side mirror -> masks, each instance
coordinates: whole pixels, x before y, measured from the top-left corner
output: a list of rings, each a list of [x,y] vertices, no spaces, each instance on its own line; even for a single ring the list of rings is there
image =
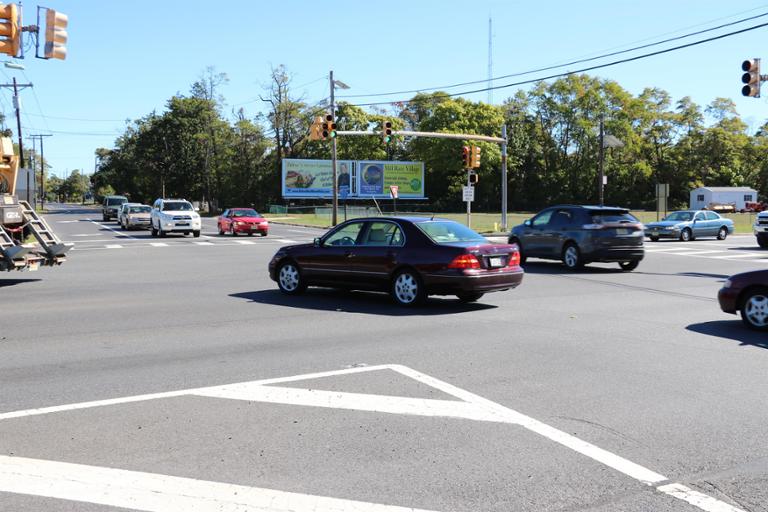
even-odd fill
[[[528,227],[532,226],[531,225],[531,221],[532,220],[529,219],[525,220],[523,224]]]
[[[317,247],[321,247],[321,238],[317,237],[318,238],[314,238],[313,243],[314,246]]]

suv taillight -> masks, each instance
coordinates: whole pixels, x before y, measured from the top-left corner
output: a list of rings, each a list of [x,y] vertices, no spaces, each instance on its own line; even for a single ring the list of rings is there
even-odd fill
[[[448,266],[448,268],[455,269],[480,269],[481,267],[479,260],[472,254],[463,254],[456,257]]]

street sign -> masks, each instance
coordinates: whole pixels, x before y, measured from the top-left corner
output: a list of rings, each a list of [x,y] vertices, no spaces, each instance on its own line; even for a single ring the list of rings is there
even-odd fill
[[[390,195],[392,199],[397,199],[398,197],[399,186],[397,185],[390,185],[389,187],[390,191]]]
[[[473,202],[474,200],[474,187],[472,186],[464,186],[463,189],[463,201],[468,202]]]

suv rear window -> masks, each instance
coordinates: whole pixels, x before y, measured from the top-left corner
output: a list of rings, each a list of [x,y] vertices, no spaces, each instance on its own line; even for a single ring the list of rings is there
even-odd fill
[[[117,205],[121,205],[127,202],[128,202],[126,198],[107,198],[106,206],[110,206]]]
[[[590,212],[592,223],[596,224],[619,223],[637,223],[640,221],[628,212],[618,211],[613,212],[609,211],[602,211],[600,212]]]

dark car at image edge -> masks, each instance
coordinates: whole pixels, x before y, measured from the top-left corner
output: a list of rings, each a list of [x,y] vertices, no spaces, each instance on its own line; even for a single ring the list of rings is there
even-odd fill
[[[398,305],[410,306],[422,303],[430,295],[455,295],[463,302],[474,302],[486,293],[511,289],[519,285],[523,277],[523,271],[519,265],[519,253],[516,245],[494,244],[470,229],[454,221],[424,217],[376,217],[350,220],[337,226],[312,243],[281,247],[269,263],[269,274],[283,293],[293,295],[303,292],[307,286],[322,286],[335,288],[389,292]]]
[[[718,293],[718,301],[722,311],[733,314],[740,312],[743,323],[754,330],[768,331],[768,270],[758,270],[736,274],[728,278]]]
[[[622,270],[630,271],[635,269],[644,256],[644,233],[642,223],[629,213],[628,209],[618,207],[573,205],[558,205],[544,209],[528,220],[512,229],[508,239],[509,243],[519,245],[522,264],[530,257],[561,260],[568,269],[575,270],[590,262],[618,263]]]

